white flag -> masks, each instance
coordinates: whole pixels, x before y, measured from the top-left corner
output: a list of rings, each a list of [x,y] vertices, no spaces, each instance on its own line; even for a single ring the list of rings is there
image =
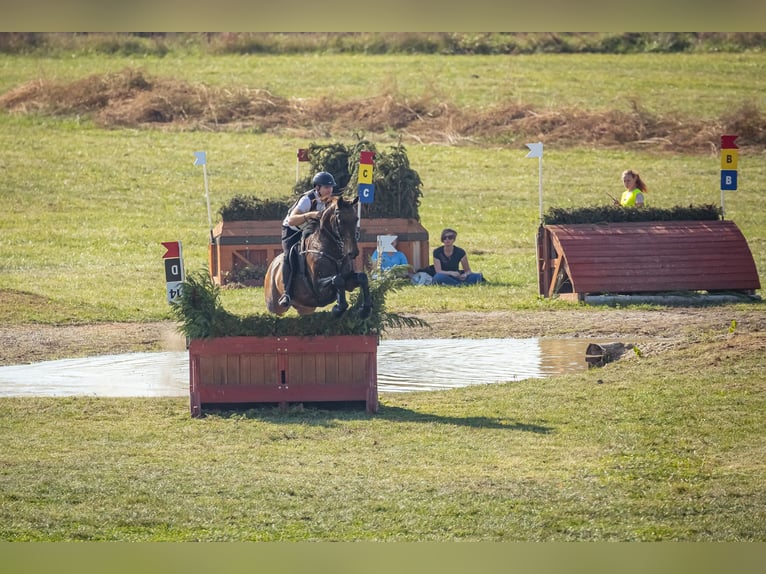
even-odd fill
[[[543,158],[543,144],[540,142],[536,142],[538,143],[525,144],[531,151],[526,155],[526,158]]]
[[[381,252],[387,253],[391,253],[397,251],[393,244],[393,241],[397,239],[397,235],[379,235],[377,237]]]

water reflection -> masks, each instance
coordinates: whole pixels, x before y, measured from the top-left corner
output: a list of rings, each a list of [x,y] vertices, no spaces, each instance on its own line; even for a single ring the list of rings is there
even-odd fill
[[[143,396],[180,396],[189,394],[189,379],[188,352],[146,352],[117,355],[109,355],[41,362],[31,364],[0,367],[0,396],[65,396],[82,395],[112,397]]]
[[[380,392],[398,392],[420,390],[435,390],[477,384],[501,382],[543,377],[586,369],[585,352],[588,343],[578,339],[445,339],[388,341],[381,344],[378,350],[378,386]]]
[[[585,350],[592,341],[579,339],[437,339],[382,341],[378,349],[378,389],[380,393],[444,389],[464,386],[544,377],[587,369]],[[82,395],[112,397],[139,396],[189,396],[188,352],[171,352],[135,353],[50,361],[31,364],[0,367],[0,396],[63,396]]]

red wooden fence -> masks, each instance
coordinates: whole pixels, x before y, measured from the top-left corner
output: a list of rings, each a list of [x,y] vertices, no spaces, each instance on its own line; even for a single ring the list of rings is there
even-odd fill
[[[732,221],[719,221],[682,221],[552,225],[541,227],[537,239],[539,294],[548,297],[557,296],[582,300],[586,294],[654,293],[672,291],[739,291],[751,294],[761,285],[751,252],[743,235]]]
[[[259,266],[265,269],[272,259],[282,252],[281,239],[281,220],[267,220],[265,221],[243,221],[219,222],[213,230],[214,243],[209,245],[209,266],[211,277],[216,284],[221,285],[226,283],[229,276],[248,266]],[[398,249],[406,255],[410,264],[416,269],[428,266],[430,257],[428,232],[417,220],[400,218],[362,219],[359,243],[360,254],[357,263],[358,270],[362,270],[376,248],[378,235],[398,235]]]
[[[192,417],[201,417],[204,405],[246,403],[278,403],[283,409],[291,402],[364,402],[367,413],[378,412],[377,384],[377,335],[362,336],[292,337],[229,337],[192,340],[189,346],[190,368],[190,406]]]

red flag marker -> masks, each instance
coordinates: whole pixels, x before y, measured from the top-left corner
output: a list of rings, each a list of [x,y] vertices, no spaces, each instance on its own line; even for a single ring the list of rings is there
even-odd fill
[[[180,258],[180,242],[177,241],[173,242],[162,242],[162,244],[168,251],[163,255],[163,259],[174,258]]]
[[[721,135],[721,149],[738,149],[738,146],[734,143],[738,136],[739,135]]]

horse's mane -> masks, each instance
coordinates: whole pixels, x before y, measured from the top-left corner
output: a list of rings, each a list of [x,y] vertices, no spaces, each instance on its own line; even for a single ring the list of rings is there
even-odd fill
[[[322,225],[326,224],[328,219],[334,215],[335,211],[353,208],[354,202],[346,200],[343,196],[333,196],[327,206],[323,211],[320,217],[320,221]]]

